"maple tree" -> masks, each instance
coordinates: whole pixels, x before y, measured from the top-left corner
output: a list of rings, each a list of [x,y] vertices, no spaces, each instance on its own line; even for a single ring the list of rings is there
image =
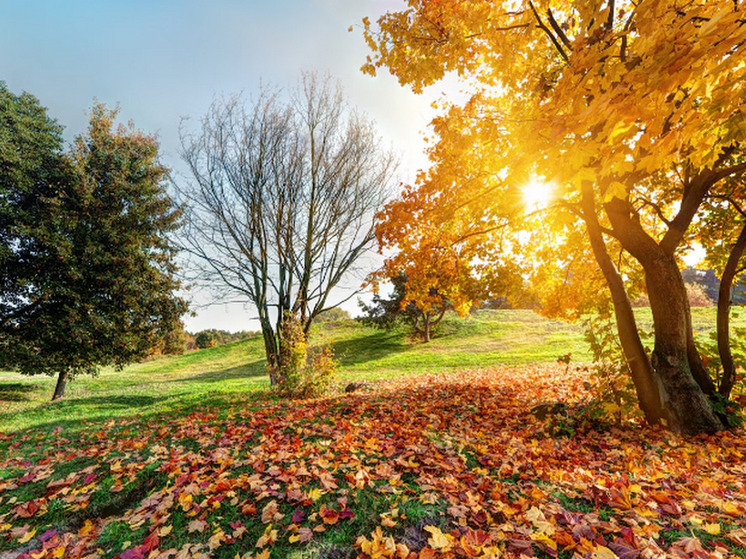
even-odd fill
[[[3,201],[13,201],[2,210],[15,210],[10,218],[11,227],[4,227],[0,335],[0,365],[28,374],[58,375],[53,400],[63,396],[68,378],[84,373],[94,374],[101,365],[121,366],[146,356],[153,347],[180,327],[180,316],[188,309],[185,301],[174,294],[180,285],[175,278],[174,249],[168,235],[178,226],[180,213],[164,189],[167,169],[158,162],[158,145],[155,139],[132,128],[114,126],[115,113],[98,104],[91,109],[88,132],[77,138],[70,153],[61,153],[58,133],[49,137],[49,122],[36,102],[24,96],[15,99],[32,106],[25,116],[35,113],[45,127],[10,126],[10,142],[16,141],[20,149],[3,150],[2,155],[10,154],[10,161],[4,160]],[[39,147],[42,156],[25,146]],[[14,115],[10,111],[4,115],[13,123]]]
[[[685,288],[680,271],[680,257],[690,246],[706,197],[726,179],[744,175],[746,164],[739,156],[746,129],[743,101],[746,75],[743,53],[746,38],[745,11],[741,2],[729,0],[679,2],[671,0],[558,2],[553,0],[508,2],[443,0],[408,0],[403,10],[386,13],[375,23],[365,20],[365,37],[372,51],[364,70],[371,73],[384,66],[416,92],[451,73],[458,74],[473,93],[463,105],[445,103],[444,114],[432,123],[437,140],[428,150],[433,166],[383,213],[392,231],[388,236],[415,260],[419,253],[408,249],[412,238],[452,250],[473,247],[461,260],[486,263],[491,253],[542,254],[540,263],[554,269],[552,276],[576,285],[575,296],[586,301],[598,292],[587,293],[602,279],[613,302],[619,337],[641,407],[648,421],[692,433],[722,430],[724,418],[715,413],[710,398],[717,389],[695,346]],[[554,185],[553,199],[531,230],[530,242],[520,234],[526,220],[519,189],[535,176]],[[629,295],[643,281],[654,316],[654,348],[649,356],[640,338]],[[562,271],[563,264],[594,262],[584,283]],[[497,239],[473,241],[472,232],[499,230]],[[542,256],[559,255],[554,261]]]
[[[420,299],[414,300],[412,294],[407,292],[407,276],[403,273],[399,273],[390,278],[392,291],[388,299],[381,296],[379,292],[374,293],[371,303],[367,305],[359,301],[361,309],[365,314],[362,318],[363,324],[371,325],[375,327],[390,330],[402,321],[410,325],[419,336],[426,342],[430,342],[432,329],[440,323],[449,307],[449,302],[436,288],[431,286],[424,301]],[[373,277],[378,278],[384,272],[380,269]]]

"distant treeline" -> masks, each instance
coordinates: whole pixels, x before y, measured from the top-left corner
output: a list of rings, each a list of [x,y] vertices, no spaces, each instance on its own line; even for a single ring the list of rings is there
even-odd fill
[[[149,351],[149,357],[160,355],[177,355],[185,352],[212,347],[256,336],[260,334],[259,332],[247,331],[230,332],[225,330],[209,329],[192,333],[181,328],[168,334],[160,340],[158,344]]]
[[[259,335],[259,332],[249,331],[245,331],[231,332],[223,330],[213,329],[208,329],[193,333],[186,332],[187,337],[185,350],[203,349],[241,340]]]

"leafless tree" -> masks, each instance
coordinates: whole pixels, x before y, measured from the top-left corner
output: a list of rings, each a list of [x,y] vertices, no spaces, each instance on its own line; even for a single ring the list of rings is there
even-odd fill
[[[330,300],[330,294],[372,244],[374,216],[392,179],[395,165],[392,155],[380,148],[380,141],[369,121],[347,108],[340,88],[328,78],[305,75],[289,102],[283,102],[278,94],[264,90],[255,102],[247,104],[239,97],[214,102],[197,133],[182,133],[182,155],[192,175],[180,190],[188,208],[188,223],[184,237],[185,249],[196,258],[203,278],[246,298],[256,308],[261,326],[272,384],[279,382],[276,371],[282,346],[280,323],[287,312],[298,316],[307,335],[314,317],[340,302]]]

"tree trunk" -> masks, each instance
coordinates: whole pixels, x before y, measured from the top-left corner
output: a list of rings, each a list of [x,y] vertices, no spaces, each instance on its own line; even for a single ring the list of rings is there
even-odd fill
[[[275,333],[267,320],[261,321],[262,332],[265,348],[265,352],[267,360],[267,368],[270,379],[271,386],[276,386],[280,383],[281,379],[280,375],[279,350]]]
[[[664,418],[658,388],[653,379],[653,368],[640,339],[631,303],[627,294],[622,277],[608,253],[596,212],[591,185],[583,185],[583,204],[584,216],[594,256],[603,274],[611,293],[618,333],[624,354],[634,383],[639,406],[649,424],[657,424]]]
[[[58,377],[54,393],[52,399],[52,401],[62,398],[64,396],[67,380],[69,375],[69,371],[61,371],[58,376]]]
[[[425,343],[429,342],[431,338],[430,331],[430,325],[431,327],[430,319],[430,315],[429,311],[424,314],[423,321],[423,339]]]
[[[652,359],[655,379],[661,399],[663,414],[670,428],[687,433],[715,432],[723,428],[723,424],[714,412],[709,400],[695,377],[690,362],[690,349],[691,321],[685,285],[675,259],[661,251],[656,257],[642,260],[654,323],[655,343]]]
[[[604,204],[614,235],[622,245],[643,267],[654,323],[655,344],[651,360],[653,375],[660,399],[661,418],[665,419],[669,428],[691,434],[718,431],[724,426],[715,413],[705,392],[712,383],[694,346],[690,313],[686,290],[674,253],[706,190],[705,178],[699,177],[696,184],[690,184],[688,191],[690,196],[683,201],[679,212],[669,225],[669,230],[660,242],[649,235],[642,226],[639,216],[628,200],[613,198]]]
[[[738,238],[731,251],[722,275],[719,291],[717,310],[717,341],[719,354],[723,370],[723,376],[718,391],[724,398],[728,399],[735,382],[735,366],[730,347],[729,315],[731,302],[730,298],[732,285],[738,270],[738,264],[746,246],[746,225],[744,225]]]

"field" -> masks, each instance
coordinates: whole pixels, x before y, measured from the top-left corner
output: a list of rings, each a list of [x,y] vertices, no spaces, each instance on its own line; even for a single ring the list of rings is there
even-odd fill
[[[326,325],[313,334],[317,342],[332,344],[341,360],[339,387],[354,379],[369,382],[365,390],[306,401],[281,401],[269,393],[259,338],[141,364],[72,382],[64,401],[48,403],[54,380],[0,373],[0,557],[119,557],[123,559],[190,557],[262,558],[429,557],[746,557],[746,436],[741,428],[712,437],[684,438],[631,421],[612,424],[581,420],[573,414],[589,401],[592,380],[579,364],[589,358],[579,327],[546,320],[528,311],[487,311],[465,321],[450,317],[431,344],[414,343],[403,331],[383,332],[348,323]],[[695,309],[695,328],[705,337],[714,323],[713,309]],[[562,402],[560,410],[539,420],[531,410],[546,402]],[[556,364],[557,356],[572,353],[571,367]],[[650,322],[649,311],[641,310],[641,320]]]

